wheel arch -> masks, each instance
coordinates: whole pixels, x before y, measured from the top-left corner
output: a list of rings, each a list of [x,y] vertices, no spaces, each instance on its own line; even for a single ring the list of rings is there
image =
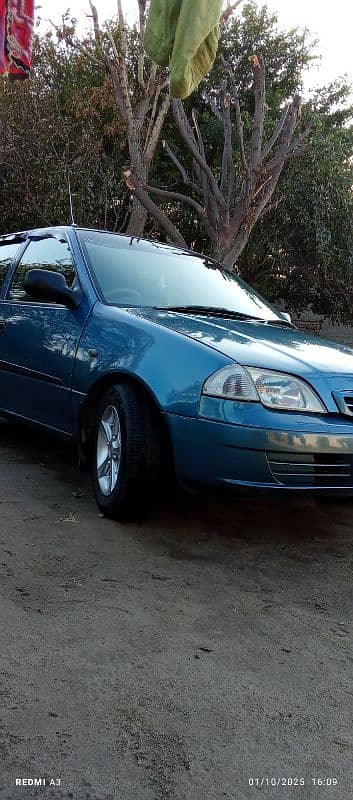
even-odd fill
[[[140,377],[118,370],[113,372],[107,373],[96,380],[92,385],[86,395],[80,409],[78,424],[78,436],[80,444],[80,456],[82,460],[86,460],[85,455],[90,451],[92,432],[95,420],[95,416],[100,400],[106,391],[115,384],[123,382],[133,386],[138,392],[141,398],[147,402],[158,420],[165,450],[169,461],[174,464],[172,444],[169,428],[161,407],[156,397],[147,384]]]

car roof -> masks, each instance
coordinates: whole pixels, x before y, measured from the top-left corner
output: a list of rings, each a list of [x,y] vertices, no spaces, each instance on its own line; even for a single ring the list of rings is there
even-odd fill
[[[36,228],[2,234],[0,236],[0,244],[13,241],[19,239],[26,239],[30,235],[34,234],[39,236],[47,234],[53,234],[55,231],[55,235],[70,230],[70,226],[50,226],[43,228]]]
[[[166,248],[177,249],[181,252],[191,252],[196,256],[201,254],[177,246],[173,244],[168,244],[144,237],[118,233],[117,232],[104,229],[86,227],[74,225],[61,225],[59,226],[50,226],[46,227],[29,229],[22,231],[14,232],[0,235],[0,245],[19,239],[25,239],[30,235],[41,237],[47,234],[54,236],[74,231],[86,231],[98,233],[111,234],[121,238],[131,240],[135,238],[138,242],[152,244],[158,244]]]

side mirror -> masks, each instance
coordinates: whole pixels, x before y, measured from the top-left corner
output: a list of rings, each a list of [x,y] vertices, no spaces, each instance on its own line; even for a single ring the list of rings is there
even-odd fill
[[[32,269],[27,272],[24,282],[24,289],[28,295],[38,300],[55,302],[63,304],[70,308],[78,307],[81,297],[80,291],[70,289],[67,285],[64,276],[60,273],[48,270],[36,269]]]

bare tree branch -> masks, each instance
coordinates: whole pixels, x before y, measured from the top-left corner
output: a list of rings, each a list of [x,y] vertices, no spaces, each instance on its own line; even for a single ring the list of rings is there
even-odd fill
[[[165,190],[155,187],[147,185],[140,185],[140,188],[144,190],[148,193],[156,194],[158,196],[178,202],[182,202],[194,208],[198,214],[203,225],[209,235],[212,242],[216,242],[216,234],[212,226],[209,222],[208,216],[204,208],[196,201],[188,196],[181,193],[170,190]],[[145,204],[146,197],[140,192],[139,198],[147,210],[152,210]]]
[[[122,118],[126,121],[126,111],[124,99],[123,94],[121,90],[121,85],[118,71],[114,65],[110,65],[109,71],[111,80],[112,81],[113,91],[117,107]]]
[[[300,119],[301,113],[301,100],[300,96],[296,93],[289,108],[288,113],[279,138],[279,151],[283,151],[287,148],[292,136],[294,131],[297,126]]]
[[[298,151],[296,150],[301,149],[304,144],[306,144],[308,138],[312,132],[313,130],[313,124],[309,124],[301,134],[301,135],[294,140],[291,144],[291,146],[290,151],[293,152]]]
[[[150,165],[158,143],[163,125],[170,106],[170,95],[165,95],[159,110],[150,135],[149,141],[144,151],[144,156],[147,167]]]
[[[159,206],[154,203],[149,196],[147,191],[139,183],[136,178],[132,169],[124,170],[123,174],[128,187],[139,200],[148,212],[152,214],[173,242],[174,242],[179,246],[187,249],[187,244],[179,231]]]
[[[162,144],[168,155],[172,161],[179,171],[185,184],[190,184],[190,179],[188,174],[175,154],[171,148],[165,140],[163,140]]]
[[[246,155],[244,141],[244,129],[241,112],[239,99],[238,94],[233,95],[233,100],[235,108],[237,129],[242,167],[246,175],[249,173],[249,168]]]
[[[235,2],[234,2],[228,6],[228,7],[223,13],[221,20],[222,23],[226,23],[232,14],[239,5],[244,1],[242,0],[235,0]]]
[[[174,200],[178,202],[183,202],[189,205],[195,209],[199,215],[205,219],[206,217],[205,209],[196,201],[188,196],[181,193],[168,190],[160,189],[159,188],[147,185],[142,186],[147,192],[169,199]]]
[[[261,213],[258,218],[258,221],[262,219],[264,216],[273,211],[276,210],[283,201],[284,197],[280,197],[279,199],[272,203],[268,205],[265,208]]]
[[[272,175],[271,175],[265,179],[263,183],[259,186],[252,196],[252,202],[254,202],[254,201],[259,194],[261,194],[268,185],[272,180]]]
[[[164,80],[163,83],[160,83],[155,90],[155,95],[150,116],[148,127],[145,140],[145,152],[147,147],[150,140],[151,134],[155,123],[158,106],[158,103],[162,90],[167,87],[168,81]],[[168,111],[169,109],[169,102],[168,104]]]
[[[123,57],[126,58],[127,52],[127,39],[125,23],[125,19],[122,8],[121,0],[117,0],[118,12],[118,18],[119,30],[121,38],[121,42],[120,46],[121,52]]]
[[[216,227],[219,221],[219,216],[218,205],[213,189],[209,185],[209,181],[204,171],[201,170],[197,164],[196,172],[199,184],[201,188],[201,193],[204,199],[205,205],[208,211],[209,217],[214,229]],[[198,122],[196,109],[192,109],[192,117],[196,133],[197,143],[201,156],[205,163],[207,162],[203,139]],[[222,192],[221,195],[223,197]]]
[[[290,147],[286,152],[279,154],[272,159],[267,165],[269,169],[273,172],[280,167],[281,167],[288,161],[302,154],[307,151],[310,147],[310,143],[303,141],[303,143],[296,147]]]
[[[204,213],[200,214],[200,219],[212,242],[214,256],[219,259],[230,269],[234,269],[234,264],[246,245],[254,225],[270,210],[277,206],[278,202],[270,203],[284,166],[289,159],[301,154],[309,146],[308,135],[311,129],[307,129],[293,140],[293,134],[300,120],[300,98],[296,95],[288,107],[284,109],[272,135],[267,143],[263,143],[266,108],[265,91],[265,66],[261,56],[253,56],[251,60],[254,78],[253,88],[255,101],[250,140],[250,155],[248,160],[246,152],[243,123],[235,77],[229,64],[222,57],[222,62],[230,81],[231,95],[224,86],[222,93],[222,106],[206,95],[205,99],[211,106],[212,110],[222,122],[224,134],[221,183],[220,187],[208,164],[203,139],[195,112],[192,113],[194,130],[191,126],[181,101],[171,100],[174,117],[182,139],[193,160],[196,177],[196,191],[202,203],[173,190],[153,190],[156,194],[192,206],[199,214],[201,203]],[[235,129],[239,139],[240,163],[244,176],[240,192],[236,192],[232,140]],[[190,185],[188,173],[169,146],[167,151],[183,180],[185,186]],[[230,100],[235,107],[235,120],[233,124],[230,111]],[[271,151],[273,156],[267,163],[266,159]]]
[[[172,99],[171,103],[177,125],[180,133],[182,137],[193,157],[207,177],[211,191],[222,208],[226,211],[226,203],[213,174],[205,159],[202,156],[198,148],[194,136],[190,134],[190,127],[181,101],[179,100]]]
[[[158,68],[156,64],[152,64],[151,67],[149,76],[146,90],[149,97],[152,97],[155,90],[156,81],[157,73]]]
[[[239,97],[235,79],[233,71],[231,67],[221,54],[221,61],[229,76],[231,82],[232,92],[232,97],[236,114],[236,120],[240,151],[241,161],[244,172],[247,174],[249,170],[245,151],[244,140],[244,130],[241,112]]]
[[[290,106],[286,105],[283,110],[274,132],[270,138],[268,142],[264,148],[262,154],[262,160],[266,159],[276,143],[281,133],[287,117],[289,107]]]
[[[144,36],[145,30],[146,14],[146,10],[147,0],[138,0],[139,12],[139,31],[142,41]]]
[[[301,101],[299,95],[295,95],[292,102],[289,107],[279,138],[277,150],[271,160],[267,163],[266,167],[268,171],[274,171],[283,164],[289,154],[290,149],[289,147],[294,131],[297,126],[300,119],[300,115]]]
[[[127,137],[132,167],[122,172],[133,199],[128,231],[134,235],[142,235],[147,214],[151,214],[170,240],[186,248],[184,237],[169,217],[167,204],[161,209],[150,195],[175,203],[183,203],[196,213],[212,244],[213,254],[231,270],[247,243],[251,232],[257,221],[279,204],[271,202],[282,171],[288,160],[299,155],[308,148],[309,127],[294,139],[294,132],[300,122],[300,99],[297,95],[283,111],[268,141],[263,142],[266,110],[265,85],[265,66],[262,56],[253,55],[250,59],[253,73],[254,110],[250,135],[246,143],[237,82],[232,68],[221,55],[221,60],[227,76],[218,98],[204,96],[223,128],[223,147],[221,176],[219,181],[207,160],[207,153],[196,111],[192,110],[192,121],[189,121],[182,101],[170,98],[164,91],[166,87],[166,74],[153,64],[145,78],[145,57],[141,49],[138,54],[137,83],[131,84],[129,42],[122,7],[122,0],[118,0],[119,41],[115,41],[111,35],[109,52],[104,52],[96,9],[90,0],[95,38],[98,50],[102,52],[102,62],[112,83],[117,107],[127,126]],[[186,191],[151,186],[147,176],[160,137],[163,124],[170,104],[181,139],[193,164],[192,177],[168,144],[163,142],[164,149],[178,171]],[[137,0],[139,9],[139,33],[142,45],[147,0]],[[236,135],[239,143],[239,165],[237,170],[234,163],[233,142]],[[242,0],[237,0],[224,12],[223,21],[227,20]],[[236,177],[239,173],[241,185],[236,187]]]
[[[93,4],[92,0],[89,0],[89,2],[92,14],[93,27],[95,39],[98,45],[102,44],[101,43],[100,29],[99,27],[98,14],[96,6]]]
[[[160,136],[162,127],[170,105],[169,95],[162,93],[167,85],[165,70],[161,70],[153,63],[145,80],[145,57],[143,42],[145,28],[147,0],[137,0],[139,15],[139,50],[137,56],[137,75],[131,78],[129,66],[132,62],[129,50],[131,44],[127,29],[121,0],[117,0],[118,14],[118,39],[114,38],[112,31],[107,30],[108,48],[105,47],[94,0],[89,0],[96,48],[99,57],[72,36],[66,39],[70,45],[105,70],[107,78],[111,83],[118,115],[126,122],[126,133],[130,156],[134,172],[138,179],[138,185],[133,194],[132,209],[128,226],[129,232],[142,236],[146,218],[146,205],[139,202],[140,189],[148,180],[148,173]],[[152,201],[148,204],[150,210]]]
[[[232,124],[230,112],[230,94],[224,90],[222,107],[223,113],[224,143],[222,161],[221,190],[227,201],[228,206],[229,205],[234,192],[235,178],[235,170],[233,158],[232,128]]]
[[[250,60],[252,64],[254,79],[254,91],[255,107],[252,130],[250,149],[250,161],[252,174],[256,176],[261,165],[261,159],[263,136],[265,113],[265,72],[264,61],[262,56],[253,55]]]
[[[203,160],[206,161],[206,157],[204,144],[203,139],[198,122],[197,113],[196,109],[193,108],[191,113],[194,126],[196,133],[197,140],[200,153]]]
[[[138,60],[138,81],[140,88],[144,91],[146,90],[146,86],[144,78],[145,50],[144,52],[143,41],[145,29],[146,11],[146,4],[147,0],[138,0],[139,12],[139,34],[140,42]]]
[[[131,129],[134,123],[131,101],[129,91],[126,60],[127,52],[127,38],[125,25],[125,21],[122,9],[121,0],[117,0],[118,4],[119,34],[120,32],[120,52],[118,55],[118,59],[117,63],[119,68],[119,76],[121,84],[121,91],[125,107],[126,119]]]
[[[84,46],[82,43],[66,33],[65,39],[69,46],[73,49],[79,52],[87,58],[90,62],[95,64],[100,67],[104,66],[103,59],[100,60],[93,55],[91,50]],[[60,30],[60,26],[56,25],[51,19],[48,20],[58,36]]]
[[[199,150],[199,144],[185,112],[182,102],[172,100],[172,106],[175,118],[181,134],[188,147],[189,151],[193,157],[195,174],[200,188],[200,192],[204,200],[205,206],[207,207],[210,219],[214,228],[218,224],[219,218],[218,206],[219,197],[224,204],[224,199],[216,181],[212,173],[207,164],[206,157],[203,158]]]

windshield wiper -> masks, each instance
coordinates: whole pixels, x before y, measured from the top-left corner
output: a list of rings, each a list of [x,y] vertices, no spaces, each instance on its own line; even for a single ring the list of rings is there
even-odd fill
[[[201,314],[199,315],[226,317],[242,320],[259,320],[260,318],[247,314],[229,309],[220,307],[192,305],[186,305],[183,306],[153,307],[158,310],[170,311],[180,313]]]
[[[266,323],[269,325],[285,327],[294,328],[296,329],[296,325],[288,320],[280,319],[273,319],[269,320],[266,320]]]
[[[241,321],[251,321],[260,322],[264,324],[278,325],[290,327],[295,327],[293,324],[286,320],[278,319],[267,320],[267,319],[225,308],[220,307],[192,305],[183,305],[185,306],[153,307],[157,310],[170,311],[178,313],[191,314],[196,314],[208,316],[214,316],[222,318],[226,318],[235,319]]]

